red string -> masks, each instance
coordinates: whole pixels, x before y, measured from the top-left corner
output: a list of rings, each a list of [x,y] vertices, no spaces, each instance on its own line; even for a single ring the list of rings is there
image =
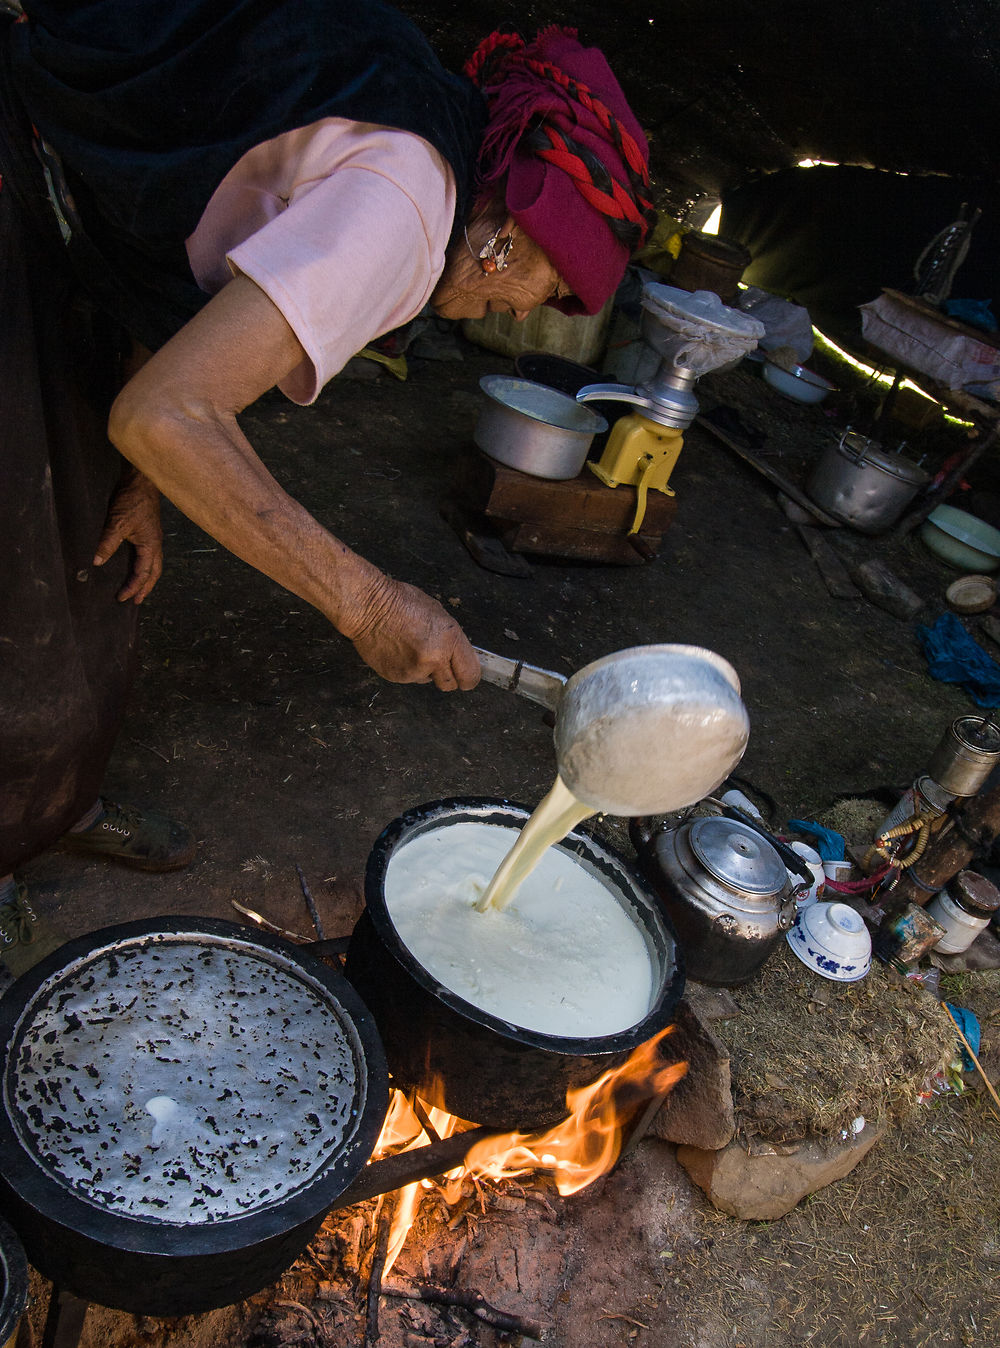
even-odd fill
[[[838,893],[849,894],[860,894],[870,892],[877,888],[890,870],[890,864],[886,863],[880,870],[861,880],[855,881],[835,881],[827,878],[826,888]]]

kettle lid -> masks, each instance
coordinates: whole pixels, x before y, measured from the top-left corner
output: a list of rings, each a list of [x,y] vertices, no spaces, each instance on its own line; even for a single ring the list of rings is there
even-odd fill
[[[788,879],[786,868],[774,847],[758,833],[746,825],[722,816],[709,816],[697,820],[691,825],[688,842],[692,852],[702,866],[716,878],[731,887],[749,894],[770,895],[782,890]]]

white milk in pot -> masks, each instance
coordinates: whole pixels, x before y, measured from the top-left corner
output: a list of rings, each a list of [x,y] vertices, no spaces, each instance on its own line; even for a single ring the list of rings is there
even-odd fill
[[[614,1035],[644,1019],[654,994],[654,969],[646,934],[609,886],[564,848],[546,845],[565,835],[571,825],[541,844],[535,865],[520,870],[515,890],[502,905],[479,908],[492,878],[529,831],[486,824],[462,821],[422,833],[395,852],[389,861],[383,888],[387,909],[401,940],[420,963],[441,984],[476,1007],[524,1029],[558,1036],[586,1038]]]

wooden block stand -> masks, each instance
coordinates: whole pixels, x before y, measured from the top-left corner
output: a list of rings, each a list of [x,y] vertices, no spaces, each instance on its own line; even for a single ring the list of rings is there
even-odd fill
[[[475,557],[475,538],[501,545],[505,552],[611,564],[638,565],[654,558],[676,510],[676,499],[654,490],[648,494],[645,515],[639,534],[630,540],[628,534],[636,509],[636,489],[625,486],[611,488],[602,483],[586,466],[577,478],[563,482],[537,478],[497,463],[473,448],[462,454],[457,470],[454,493],[444,511]],[[476,557],[484,565],[496,570],[486,558]]]

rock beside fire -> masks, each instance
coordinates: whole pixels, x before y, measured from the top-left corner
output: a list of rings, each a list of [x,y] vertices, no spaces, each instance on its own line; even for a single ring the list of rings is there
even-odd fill
[[[858,1133],[840,1141],[816,1136],[799,1142],[773,1145],[757,1140],[735,1139],[719,1151],[680,1145],[676,1157],[718,1210],[744,1220],[774,1220],[786,1216],[804,1197],[847,1175],[885,1134],[889,1125],[868,1124]]]
[[[688,1062],[688,1072],[672,1090],[651,1124],[650,1132],[665,1140],[707,1150],[726,1147],[735,1134],[735,1121],[731,1087],[730,1061],[728,1051],[685,998],[677,1005],[675,1029],[662,1046],[662,1051],[676,1060]]]

